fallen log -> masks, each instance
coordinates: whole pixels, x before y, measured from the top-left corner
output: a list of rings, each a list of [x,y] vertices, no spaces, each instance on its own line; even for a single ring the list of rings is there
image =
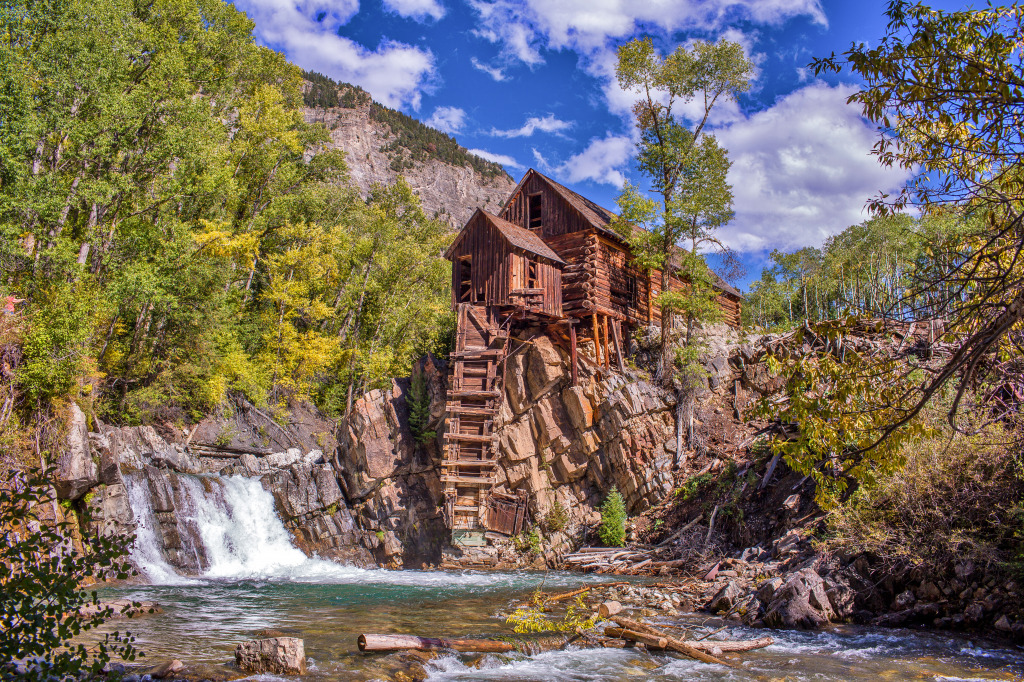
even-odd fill
[[[622,617],[612,619],[620,626],[635,631],[640,631],[651,636],[664,638],[668,641],[666,648],[703,662],[728,666],[731,665],[694,647],[686,642],[670,637],[665,633],[645,623]]]
[[[564,600],[590,591],[592,588],[588,586],[564,593],[553,595],[545,600],[549,603]]]
[[[608,601],[601,603],[598,610],[600,618],[606,619],[621,612],[622,608],[621,604],[617,601]]]
[[[719,641],[704,640],[695,642],[694,641],[686,642],[694,649],[708,653],[716,650],[723,653],[730,652],[741,652],[764,648],[775,643],[772,637],[768,636],[762,638],[751,640]]]
[[[443,649],[450,649],[463,652],[498,653],[504,653],[516,651],[516,645],[507,642],[494,640],[428,638],[410,635],[390,634],[360,634],[357,643],[360,652],[378,652],[412,650],[425,651]]]
[[[668,648],[668,639],[664,637],[653,636],[648,634],[620,627],[606,627],[604,633],[608,637],[618,639],[624,639],[641,643],[651,648],[664,649]]]

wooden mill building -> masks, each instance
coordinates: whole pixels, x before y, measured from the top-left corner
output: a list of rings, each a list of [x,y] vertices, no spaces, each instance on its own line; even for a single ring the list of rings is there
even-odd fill
[[[524,512],[523,500],[492,493],[497,452],[493,423],[503,395],[503,369],[512,329],[520,326],[561,325],[569,339],[575,383],[577,338],[592,341],[597,362],[607,367],[624,363],[624,342],[637,327],[662,322],[656,299],[660,291],[661,272],[644,272],[634,265],[628,243],[610,226],[616,215],[532,169],[525,174],[497,216],[477,209],[445,254],[452,263],[452,304],[458,315],[456,346],[452,356],[442,477],[446,494],[446,516],[455,540],[467,535],[466,531],[491,530],[511,535],[520,531]],[[721,281],[719,303],[729,324],[740,325],[740,293]],[[685,282],[672,278],[672,288],[684,289]]]

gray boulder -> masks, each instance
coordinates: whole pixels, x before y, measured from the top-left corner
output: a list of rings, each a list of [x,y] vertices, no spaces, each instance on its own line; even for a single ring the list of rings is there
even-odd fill
[[[733,580],[723,586],[707,604],[705,608],[712,613],[719,613],[731,610],[743,593]]]
[[[826,626],[835,616],[829,600],[823,580],[813,569],[805,568],[791,575],[781,587],[775,591],[768,605],[764,618],[766,624],[773,627],[815,629]]]
[[[306,674],[306,663],[304,651],[304,643],[302,639],[287,637],[254,640],[238,644],[235,651],[235,660],[240,669],[247,673]]]

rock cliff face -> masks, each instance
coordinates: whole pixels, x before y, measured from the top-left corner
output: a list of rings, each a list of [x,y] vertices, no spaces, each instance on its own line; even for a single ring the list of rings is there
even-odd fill
[[[424,162],[414,162],[413,167],[402,169],[401,174],[419,197],[428,215],[438,215],[454,229],[460,229],[478,207],[496,213],[500,202],[508,197],[515,184],[505,173],[486,178],[468,165],[455,166],[436,159],[431,159]],[[363,104],[353,108],[305,109],[304,114],[307,122],[323,123],[329,130],[333,147],[346,151],[346,158],[351,179],[365,196],[374,183],[390,184],[396,180],[400,173],[392,168],[393,155],[382,150],[397,139],[389,126],[371,119],[369,104]]]
[[[599,520],[598,508],[613,485],[623,493],[629,513],[639,513],[661,500],[671,490],[674,447],[674,397],[634,373],[624,375],[595,368],[584,361],[577,386],[570,386],[568,353],[545,334],[534,332],[513,343],[520,347],[509,358],[505,373],[505,398],[495,426],[499,441],[498,492],[527,492],[531,525],[543,534],[543,560],[552,565],[560,554],[581,542]],[[448,534],[441,515],[442,489],[438,476],[443,435],[445,366],[429,356],[414,370],[425,374],[431,398],[431,427],[439,438],[427,448],[417,447],[406,425],[405,382],[395,382],[390,390],[370,392],[355,403],[353,415],[342,425],[336,466],[345,482],[346,494],[362,527],[372,530],[381,543],[372,549],[380,564],[410,566],[437,562],[507,566],[522,564],[523,556],[515,552],[511,542],[468,553],[446,547]]]
[[[388,390],[373,390],[356,400],[350,416],[336,425],[301,403],[274,417],[240,401],[224,416],[208,418],[182,433],[159,433],[151,427],[100,427],[85,439],[77,436],[74,457],[96,463],[89,494],[80,491],[78,467],[69,468],[67,485],[93,512],[93,522],[105,531],[130,531],[135,525],[126,477],[146,484],[162,552],[168,563],[187,574],[204,571],[204,557],[195,551],[197,530],[182,520],[196,494],[223,495],[208,474],[256,478],[273,496],[277,514],[303,552],[348,563],[408,567],[443,564],[512,566],[530,563],[554,565],[561,554],[588,540],[600,518],[598,508],[614,485],[621,491],[631,516],[659,503],[673,488],[672,466],[675,455],[675,398],[634,371],[620,373],[595,367],[586,344],[581,347],[578,385],[571,386],[568,353],[563,341],[537,330],[523,332],[514,342],[504,373],[504,400],[495,424],[499,441],[498,492],[525,493],[529,515],[527,527],[537,532],[541,551],[517,552],[513,543],[493,536],[491,546],[470,552],[452,548],[442,515],[442,486],[439,479],[446,390],[447,364],[428,355],[413,370],[426,379],[434,441],[418,444],[409,428],[408,379],[394,381]]]

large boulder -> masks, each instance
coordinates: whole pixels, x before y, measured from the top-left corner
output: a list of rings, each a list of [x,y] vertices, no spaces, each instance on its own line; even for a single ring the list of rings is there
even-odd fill
[[[277,637],[266,639],[254,640],[238,644],[235,651],[235,660],[240,669],[247,673],[306,674],[306,664],[303,639],[288,637]]]
[[[89,524],[93,530],[104,536],[117,535],[126,535],[134,532],[136,525],[125,485],[121,484],[99,485],[93,495],[85,496],[90,510]]]
[[[768,605],[764,618],[766,624],[773,627],[812,629],[823,627],[833,619],[834,615],[823,580],[813,569],[805,568],[791,575],[781,587],[774,592]]]
[[[566,375],[561,356],[551,341],[547,336],[540,336],[532,340],[532,351],[529,355],[527,374],[527,381],[530,392],[534,400],[541,398],[557,384],[563,380]]]
[[[71,403],[67,437],[64,452],[57,458],[54,485],[59,498],[69,500],[77,500],[99,482],[99,473],[96,464],[93,460],[89,438],[86,417],[77,404]]]

